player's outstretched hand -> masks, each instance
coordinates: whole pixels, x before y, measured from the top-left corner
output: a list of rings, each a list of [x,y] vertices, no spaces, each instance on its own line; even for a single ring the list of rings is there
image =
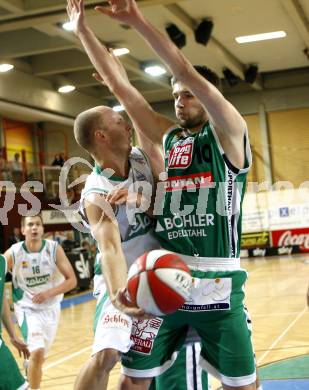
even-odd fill
[[[123,23],[133,25],[135,21],[140,17],[140,12],[136,4],[135,0],[110,0],[108,1],[110,8],[99,6],[95,6],[95,10],[110,17]]]
[[[19,356],[21,356],[25,359],[28,359],[30,356],[30,352],[29,352],[27,344],[22,341],[22,340],[17,337],[14,337],[10,339],[11,342],[18,351],[19,352]]]
[[[146,314],[144,310],[138,307],[132,303],[129,299],[125,288],[118,290],[118,291],[115,297],[112,301],[113,305],[119,310],[123,312],[131,317],[135,317],[141,319],[151,318]]]
[[[74,33],[77,34],[83,30],[85,28],[86,24],[85,19],[84,0],[67,0],[67,12],[69,19],[72,24]]]

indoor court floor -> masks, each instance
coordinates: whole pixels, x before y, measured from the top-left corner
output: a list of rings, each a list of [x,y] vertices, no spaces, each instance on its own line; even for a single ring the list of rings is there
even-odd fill
[[[259,258],[242,261],[243,267],[249,271],[249,277],[246,288],[247,296],[246,303],[252,318],[253,326],[253,336],[258,366],[265,390],[309,390],[309,311],[307,307],[306,299],[309,277],[309,253],[290,256]],[[59,329],[57,336],[44,367],[42,390],[71,390],[77,374],[81,366],[90,357],[92,340],[92,320],[95,304],[89,292],[65,300]],[[108,390],[113,390],[117,389],[119,365],[113,370],[109,383]],[[220,389],[218,381],[213,381],[213,390]],[[18,358],[20,366],[23,362]]]

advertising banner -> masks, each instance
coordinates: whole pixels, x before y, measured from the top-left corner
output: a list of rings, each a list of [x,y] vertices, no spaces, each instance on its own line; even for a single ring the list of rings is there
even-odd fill
[[[271,236],[272,246],[281,248],[291,246],[299,246],[300,252],[309,252],[309,227],[305,228],[289,229],[272,231]]]

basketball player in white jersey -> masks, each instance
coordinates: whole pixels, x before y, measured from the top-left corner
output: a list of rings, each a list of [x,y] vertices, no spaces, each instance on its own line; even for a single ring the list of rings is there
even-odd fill
[[[27,373],[30,389],[39,389],[42,376],[42,366],[47,353],[55,337],[60,317],[60,303],[64,293],[73,289],[76,285],[76,279],[73,269],[62,248],[57,242],[43,239],[44,230],[41,215],[22,217],[21,226],[25,241],[14,244],[4,254],[12,274],[13,297],[15,313],[23,336],[28,345],[30,353],[30,359]]]
[[[107,388],[109,373],[119,359],[121,352],[127,352],[132,344],[130,339],[132,323],[132,317],[140,317],[144,315],[143,310],[133,306],[126,298],[124,293],[127,277],[127,269],[135,259],[147,251],[158,248],[159,244],[153,235],[151,218],[144,212],[138,212],[134,215],[135,223],[130,221],[125,204],[111,207],[107,199],[116,190],[127,191],[130,187],[133,193],[137,193],[139,189],[134,187],[137,181],[146,183],[153,189],[153,179],[152,170],[147,158],[140,149],[131,147],[131,126],[124,120],[122,116],[108,107],[100,106],[83,112],[75,119],[74,132],[76,140],[95,160],[95,166],[93,171],[88,177],[81,196],[80,211],[85,225],[89,227],[92,235],[96,240],[100,251],[95,266],[94,291],[97,301],[94,325],[95,334],[92,354],[92,358],[84,365],[76,380],[75,389],[79,390],[83,389],[102,390]]]

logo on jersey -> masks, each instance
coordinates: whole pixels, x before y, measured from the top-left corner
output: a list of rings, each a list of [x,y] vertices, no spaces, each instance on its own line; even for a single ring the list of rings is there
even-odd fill
[[[211,172],[201,172],[199,173],[186,175],[169,177],[168,179],[164,181],[164,185],[167,192],[178,191],[203,188],[208,187],[214,187],[215,183],[214,184],[213,176]]]
[[[174,145],[171,150],[169,154],[168,163],[168,168],[171,169],[185,168],[189,167],[192,162],[192,158],[193,152],[194,141],[193,137],[190,137],[185,140]]]

